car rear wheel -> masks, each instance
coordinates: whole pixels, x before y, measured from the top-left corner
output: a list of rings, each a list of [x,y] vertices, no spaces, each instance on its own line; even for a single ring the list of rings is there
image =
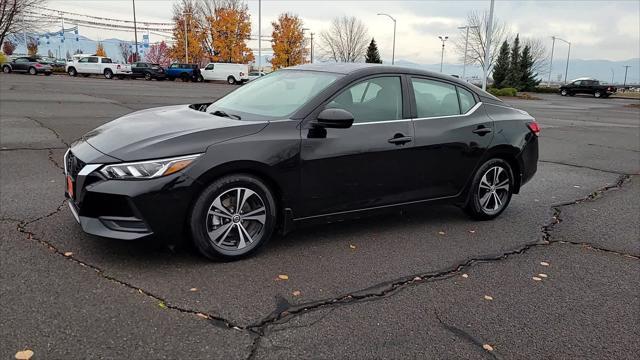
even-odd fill
[[[34,67],[30,67],[28,71],[29,73],[29,74],[33,75],[37,75],[37,71]]]
[[[150,81],[152,80],[152,78],[151,74],[147,72],[147,73],[144,74],[144,76],[145,80]]]
[[[236,80],[233,76],[229,76],[227,80],[228,84],[232,85],[236,84]]]
[[[595,91],[594,93],[594,97],[596,98],[600,98],[602,95],[603,94],[599,91]]]
[[[249,175],[238,174],[226,176],[215,181],[204,190],[192,208],[189,223],[194,243],[199,252],[210,259],[219,260],[219,259],[232,260],[248,256],[256,251],[270,239],[276,223],[276,210],[275,201],[271,191],[260,179]]]
[[[9,73],[11,72],[11,68],[8,66],[4,66],[3,68],[3,72],[5,73]]]
[[[104,77],[107,79],[111,79],[113,78],[113,74],[112,70],[109,69],[105,69],[104,72]]]
[[[475,175],[471,186],[468,201],[464,209],[467,214],[471,217],[478,220],[489,220],[498,216],[505,210],[509,203],[513,194],[514,180],[512,169],[507,162],[501,159],[491,159],[483,164],[478,170]]]

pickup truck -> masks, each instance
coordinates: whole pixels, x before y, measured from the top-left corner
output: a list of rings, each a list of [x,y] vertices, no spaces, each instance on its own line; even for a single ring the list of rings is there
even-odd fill
[[[111,79],[115,76],[121,79],[130,76],[132,73],[130,65],[114,63],[111,58],[93,55],[74,55],[73,60],[67,62],[66,71],[69,75],[74,77],[80,74],[86,77],[93,74],[102,75],[107,79]]]
[[[201,80],[199,65],[195,64],[191,64],[173,63],[165,70],[166,76],[168,80],[180,79],[185,82],[190,80],[196,82]]]
[[[611,95],[616,93],[617,89],[615,86],[609,85],[601,85],[599,81],[594,79],[588,78],[579,78],[581,79],[576,79],[569,83],[560,87],[559,91],[562,96],[573,96],[576,94],[590,94],[597,98],[605,98]]]

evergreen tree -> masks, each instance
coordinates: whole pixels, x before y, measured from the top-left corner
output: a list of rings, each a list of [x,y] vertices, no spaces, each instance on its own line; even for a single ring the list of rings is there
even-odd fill
[[[520,88],[520,82],[522,77],[521,72],[521,68],[520,64],[521,60],[520,58],[521,54],[520,46],[519,35],[516,35],[516,37],[511,48],[511,52],[510,63],[508,73],[505,82],[505,86],[512,87],[518,89]]]
[[[509,43],[505,40],[501,47],[493,69],[493,81],[494,79],[493,87],[498,88],[502,88],[509,72],[509,68],[510,64],[509,62],[510,58],[509,49]]]
[[[368,47],[365,58],[365,62],[368,63],[376,63],[381,64],[382,62],[380,58],[379,52],[375,41],[372,37],[372,39]]]
[[[530,50],[531,50],[529,45],[526,45],[523,50],[521,57],[520,67],[521,79],[520,83],[521,89],[525,91],[529,91],[536,87],[541,82],[537,78],[537,73],[534,73],[533,67],[534,63],[532,55]]]

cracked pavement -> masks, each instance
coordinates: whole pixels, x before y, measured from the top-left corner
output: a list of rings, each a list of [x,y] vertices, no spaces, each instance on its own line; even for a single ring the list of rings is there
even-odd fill
[[[487,222],[471,222],[456,208],[438,206],[329,225],[310,226],[274,240],[254,258],[232,263],[210,263],[189,248],[170,251],[152,242],[121,242],[91,237],[82,233],[64,204],[61,160],[67,145],[87,131],[128,112],[161,105],[206,102],[235,88],[226,85],[69,78],[65,76],[37,77],[0,74],[0,247],[0,357],[12,357],[19,349],[33,349],[36,358],[536,358],[633,358],[640,350],[640,230],[639,226],[640,162],[640,110],[623,106],[634,100],[570,98],[544,94],[539,101],[512,100],[516,106],[530,112],[542,125],[539,172],[498,220]],[[276,281],[278,274],[288,274],[289,281]]]

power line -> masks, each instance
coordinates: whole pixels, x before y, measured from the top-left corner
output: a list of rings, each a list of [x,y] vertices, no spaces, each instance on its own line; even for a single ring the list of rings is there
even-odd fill
[[[133,24],[135,21],[124,20],[109,18],[100,17],[71,12],[51,9],[49,8],[38,6],[33,7],[39,9],[56,13],[66,14],[69,15],[85,17],[100,20],[114,21],[116,22],[129,23]],[[171,23],[154,22],[140,21],[136,22],[151,25],[168,26],[172,26],[175,24]]]

